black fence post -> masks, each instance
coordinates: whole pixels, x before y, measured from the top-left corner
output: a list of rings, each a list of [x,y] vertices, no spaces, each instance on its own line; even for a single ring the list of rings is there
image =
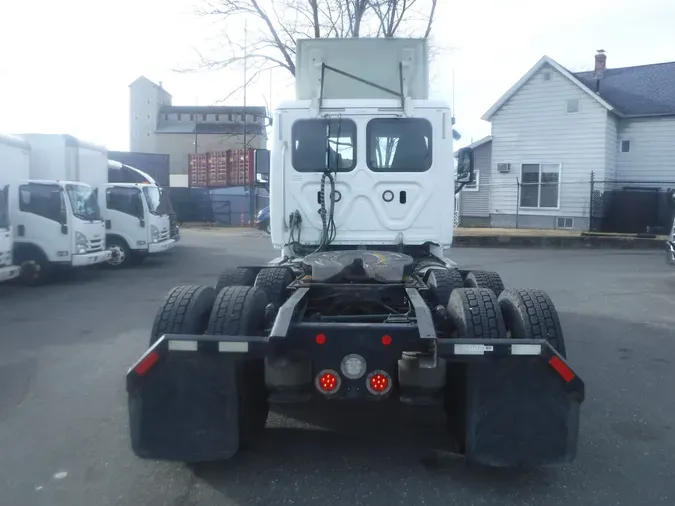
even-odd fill
[[[591,171],[590,178],[590,189],[589,212],[589,231],[595,231],[594,220],[594,188],[595,182],[594,175],[594,171]]]
[[[517,188],[516,210],[516,221],[515,228],[519,228],[519,217],[520,197],[520,186],[519,178],[516,178]]]

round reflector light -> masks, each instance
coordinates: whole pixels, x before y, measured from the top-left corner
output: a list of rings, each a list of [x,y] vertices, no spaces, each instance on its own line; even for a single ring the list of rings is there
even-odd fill
[[[366,371],[366,360],[361,356],[357,354],[351,354],[344,357],[341,363],[341,370],[344,376],[350,379],[357,379],[362,377]]]

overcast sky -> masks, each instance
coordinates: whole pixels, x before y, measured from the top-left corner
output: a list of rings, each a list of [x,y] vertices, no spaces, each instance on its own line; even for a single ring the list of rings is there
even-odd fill
[[[195,63],[193,48],[207,49],[214,43],[206,38],[214,29],[192,15],[190,1],[172,2],[165,0],[118,0],[109,3],[98,0],[8,0],[0,1],[0,131],[7,133],[34,132],[67,133],[105,145],[111,150],[128,149],[128,84],[141,75],[162,84],[174,96],[174,105],[210,104],[231,92],[232,83],[244,80],[237,72],[222,73],[175,74],[171,69]],[[608,68],[662,62],[675,61],[675,38],[672,26],[675,15],[674,0],[570,0],[551,2],[539,0],[442,0],[435,23],[435,45],[445,51],[432,63],[433,97],[452,101],[452,68],[455,72],[455,114],[463,145],[490,133],[490,126],[479,117],[545,53],[573,71],[592,69],[595,50],[606,49]],[[269,76],[248,91],[249,105],[265,105],[265,99],[274,103],[294,95],[288,80],[283,86],[284,70],[272,75],[275,84],[271,98]]]

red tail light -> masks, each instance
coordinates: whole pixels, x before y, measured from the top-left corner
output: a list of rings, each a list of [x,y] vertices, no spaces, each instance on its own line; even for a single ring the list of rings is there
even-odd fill
[[[370,392],[375,395],[384,395],[390,390],[392,385],[391,378],[387,372],[381,370],[377,370],[370,373],[367,378],[367,387]]]
[[[381,339],[382,344],[386,346],[390,345],[392,342],[392,337],[389,335],[384,335]]]
[[[326,340],[326,336],[323,334],[317,334],[315,337],[315,342],[320,345],[321,345],[325,344]]]
[[[319,373],[316,377],[315,384],[318,390],[324,394],[328,394],[336,392],[339,388],[341,384],[341,380],[339,375],[336,371],[330,370],[324,370]]]

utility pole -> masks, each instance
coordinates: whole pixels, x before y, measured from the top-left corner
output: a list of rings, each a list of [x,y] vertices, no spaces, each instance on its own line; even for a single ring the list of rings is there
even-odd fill
[[[244,23],[244,87],[243,92],[244,112],[243,116],[244,120],[243,125],[243,135],[244,153],[245,155],[244,166],[248,175],[250,171],[250,159],[248,151],[247,134],[247,58],[248,54],[247,41],[247,21],[245,18]],[[249,181],[249,205],[250,223],[253,224],[256,204],[255,183],[256,176],[254,170],[253,176]]]

